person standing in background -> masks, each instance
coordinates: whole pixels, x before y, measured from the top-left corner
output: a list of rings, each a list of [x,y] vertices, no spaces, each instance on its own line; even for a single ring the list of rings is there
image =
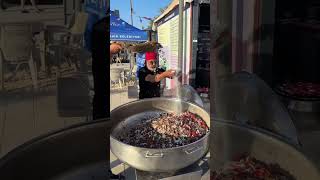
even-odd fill
[[[138,52],[136,56],[136,60],[137,68],[136,77],[138,80],[139,76],[139,70],[145,66],[145,53],[139,52]]]
[[[109,90],[108,83],[109,85],[109,74],[110,62],[108,62],[108,59],[111,55],[111,51],[116,52],[120,50],[118,47],[112,48],[114,46],[110,46],[110,52],[107,52],[107,47],[106,47],[109,43],[106,36],[107,35],[106,30],[107,18],[103,18],[93,25],[92,32],[91,42],[92,62],[92,71],[94,83],[94,87],[93,110],[93,120],[101,119],[110,117],[110,94],[108,94]]]
[[[110,94],[107,93],[109,92],[108,83],[110,82],[108,78],[109,74],[109,70],[111,62],[111,58],[113,54],[117,54],[123,47],[117,43],[110,43],[110,58],[109,62],[108,62],[106,49],[100,47],[103,47],[103,42],[107,43],[107,40],[101,40],[101,37],[103,37],[103,31],[98,31],[104,27],[99,27],[101,24],[100,20],[96,25],[94,25],[93,31],[92,46],[93,50],[92,51],[93,60],[92,65],[92,70],[94,82],[94,87],[93,110],[93,120],[101,119],[110,117]]]
[[[93,105],[92,103],[93,109],[93,120],[96,120],[110,118],[110,92],[109,94],[110,89],[109,85],[110,73],[110,60],[108,60],[112,55],[117,53],[123,48],[121,44],[115,43],[111,43],[109,47],[108,46],[109,43],[108,40],[109,30],[107,26],[107,18],[105,17],[98,21],[93,26],[91,37],[91,46],[90,44],[92,55],[92,71],[94,83],[94,92]],[[109,179],[119,179],[124,177],[120,175],[116,175],[112,173],[111,169],[108,169]],[[111,48],[110,49],[109,53],[107,48]],[[106,154],[109,156],[109,153]]]

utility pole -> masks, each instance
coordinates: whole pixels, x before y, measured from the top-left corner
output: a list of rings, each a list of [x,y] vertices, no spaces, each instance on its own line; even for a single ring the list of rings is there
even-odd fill
[[[133,27],[133,5],[132,0],[130,0],[130,4],[131,18],[131,24]]]

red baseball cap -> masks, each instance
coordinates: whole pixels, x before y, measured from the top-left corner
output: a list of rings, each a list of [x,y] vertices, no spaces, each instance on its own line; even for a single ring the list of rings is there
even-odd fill
[[[157,54],[154,52],[147,52],[146,51],[145,56],[146,61],[155,60],[157,59]]]

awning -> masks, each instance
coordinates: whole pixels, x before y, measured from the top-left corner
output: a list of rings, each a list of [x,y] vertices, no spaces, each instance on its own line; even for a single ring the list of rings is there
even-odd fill
[[[164,11],[163,13],[154,20],[153,28],[152,28],[154,31],[155,27],[154,29],[155,24],[165,16],[171,12],[172,10],[178,6],[179,6],[179,0],[173,0],[170,4]],[[189,3],[193,2],[193,0],[184,0],[184,3]]]
[[[136,42],[147,41],[148,39],[147,32],[139,29],[129,24],[120,18],[114,15],[112,11],[110,14],[110,40],[113,41],[123,41]]]

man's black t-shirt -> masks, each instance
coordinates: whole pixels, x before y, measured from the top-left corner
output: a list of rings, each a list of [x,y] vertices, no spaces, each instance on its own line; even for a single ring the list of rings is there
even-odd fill
[[[152,75],[160,74],[165,71],[164,70],[160,68],[157,68],[155,72],[149,70],[145,67],[144,67],[139,70],[139,87],[140,85],[139,99],[150,98],[156,97],[160,97],[160,82],[154,82],[154,83],[146,81],[145,79],[147,75],[151,74]]]

